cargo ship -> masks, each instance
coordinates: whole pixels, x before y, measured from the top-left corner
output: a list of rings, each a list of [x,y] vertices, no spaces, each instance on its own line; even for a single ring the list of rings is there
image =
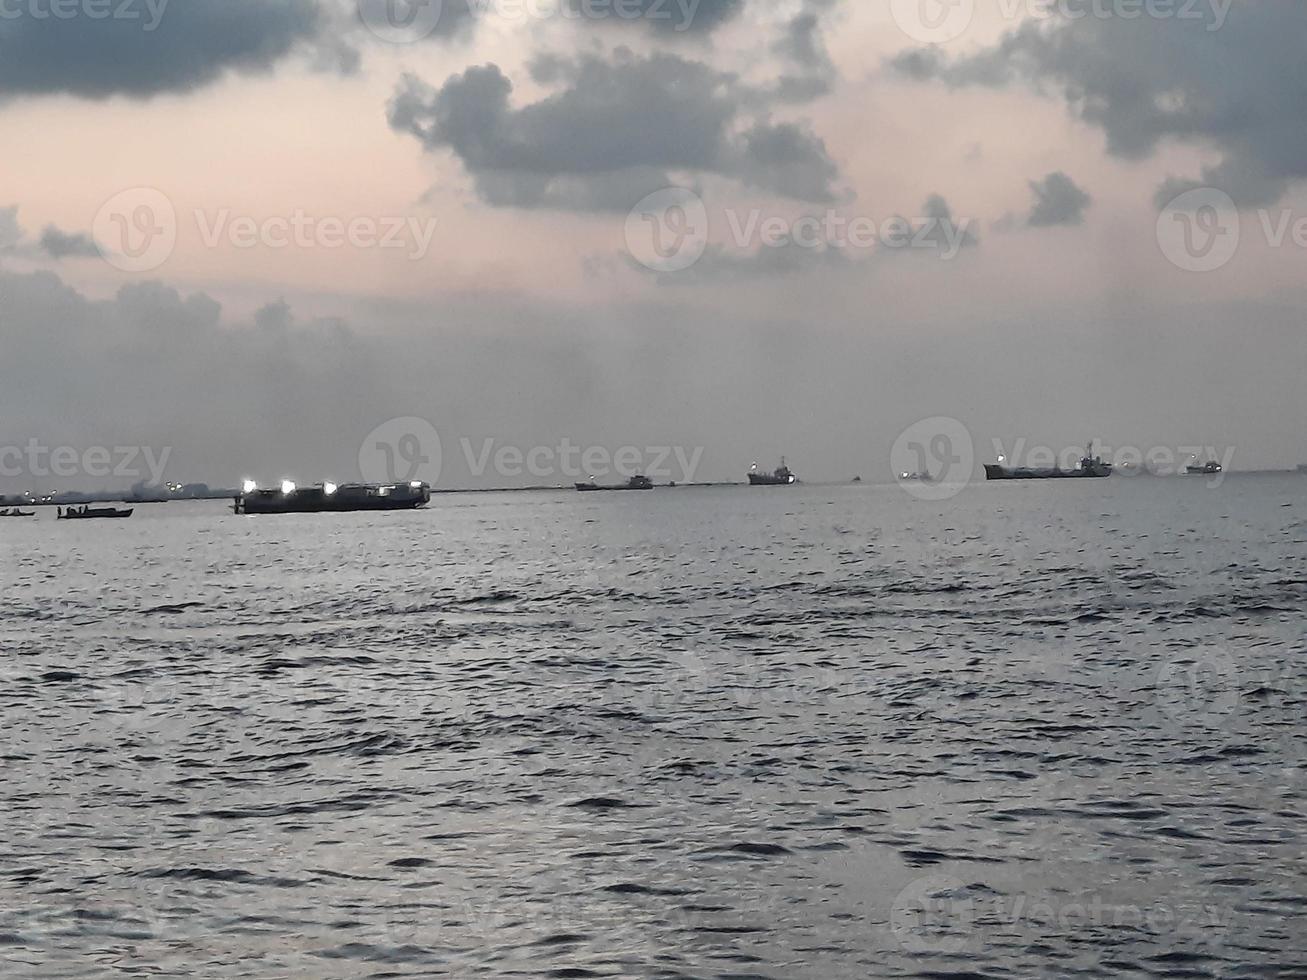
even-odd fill
[[[751,486],[785,486],[792,485],[798,482],[798,478],[787,466],[783,456],[779,466],[773,473],[764,473],[759,471],[758,462],[754,462],[748,474],[748,479]]]
[[[1094,454],[1092,441],[1086,450],[1086,454],[1075,469],[1064,470],[1059,467],[1049,468],[1011,467],[1003,465],[1003,456],[998,464],[985,464],[986,476],[988,480],[1033,480],[1079,478],[1102,478],[1111,477],[1114,466]]]
[[[110,507],[104,508],[95,508],[87,506],[78,507],[58,508],[57,520],[121,519],[131,518],[134,512],[133,508],[122,509]]]
[[[603,485],[596,483],[593,479],[587,483],[576,483],[575,487],[578,492],[606,491],[649,490],[654,489],[654,484],[647,476],[638,475],[630,478],[626,484],[614,485]]]
[[[236,497],[233,509],[236,514],[293,514],[412,510],[425,506],[430,502],[431,491],[428,484],[417,482],[405,484],[353,484],[337,486],[331,483],[301,488],[289,481],[277,489],[260,489],[252,483],[247,483],[242,494]]]

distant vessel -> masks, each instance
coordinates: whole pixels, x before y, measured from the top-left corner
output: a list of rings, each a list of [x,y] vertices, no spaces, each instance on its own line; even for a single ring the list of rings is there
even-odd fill
[[[27,518],[36,517],[35,512],[24,512],[18,509],[6,510],[0,510],[0,518]]]
[[[911,473],[905,472],[899,475],[900,482],[919,482],[930,483],[934,482],[934,478],[928,473],[919,473],[915,472]]]
[[[425,506],[430,500],[430,486],[420,482],[387,485],[357,484],[339,486],[329,483],[312,487],[300,488],[288,481],[278,489],[260,489],[248,482],[243,493],[236,498],[233,510],[238,514],[289,514],[411,510]]]
[[[60,508],[58,513],[57,520],[104,519],[122,519],[129,518],[134,514],[134,509],[100,508],[94,508],[87,506],[78,507]]]
[[[1198,464],[1195,456],[1194,462],[1187,466],[1186,471],[1188,475],[1217,475],[1223,473],[1223,468],[1221,464],[1214,459],[1210,460],[1204,464]]]
[[[779,466],[773,473],[766,473],[760,472],[756,461],[752,466],[748,474],[749,483],[753,486],[785,486],[792,485],[798,482],[798,478],[787,466],[783,456]]]
[[[1003,456],[998,464],[985,464],[985,472],[988,480],[1021,480],[1083,478],[1106,478],[1113,474],[1113,466],[1094,454],[1092,441],[1076,469],[1066,470],[1056,467],[1051,469],[1020,467],[1014,468],[1003,465]]]
[[[630,478],[626,484],[614,485],[599,485],[593,479],[587,483],[575,483],[576,490],[581,492],[604,491],[649,490],[654,489],[654,483],[644,475],[638,475]]]

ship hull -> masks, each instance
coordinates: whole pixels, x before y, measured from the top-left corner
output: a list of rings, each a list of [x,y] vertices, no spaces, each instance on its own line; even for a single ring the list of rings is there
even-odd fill
[[[747,475],[751,486],[792,486],[796,481],[794,477],[785,478],[779,478],[769,475],[751,474]]]
[[[236,498],[235,512],[240,514],[255,515],[381,512],[413,510],[426,506],[430,500],[430,488],[424,485],[420,487],[399,486],[385,487],[372,486],[342,487],[330,495],[322,488],[308,488],[287,493],[263,490]]]
[[[986,477],[989,481],[1008,480],[1092,479],[1100,479],[1109,477],[1113,474],[1111,468],[1097,469],[1099,468],[1073,470],[1016,468],[1012,469],[988,463],[985,467]]]

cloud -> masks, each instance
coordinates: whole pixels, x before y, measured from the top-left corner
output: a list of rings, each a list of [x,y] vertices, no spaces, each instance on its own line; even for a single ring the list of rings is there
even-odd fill
[[[804,6],[786,25],[781,37],[773,46],[773,52],[798,69],[797,73],[787,72],[781,76],[775,88],[775,95],[780,101],[793,102],[810,101],[829,92],[837,71],[826,47],[822,35],[822,17],[837,6],[838,0],[806,0]]]
[[[473,177],[482,200],[494,205],[609,210],[626,209],[647,192],[670,183],[666,173],[672,170],[719,174],[768,192],[813,201],[833,201],[838,170],[820,139],[804,126],[746,117],[743,104],[757,99],[735,76],[717,71],[706,64],[664,53],[641,57],[622,48],[610,61],[591,54],[571,60],[550,56],[532,66],[533,80],[557,91],[519,109],[510,104],[513,85],[496,64],[472,67],[435,89],[413,76],[406,76],[389,107],[390,126],[415,136],[428,151],[450,149]]]
[[[187,92],[211,83],[230,71],[248,73],[266,72],[298,45],[313,39],[326,22],[322,7],[314,0],[233,0],[165,3],[160,0],[116,0],[107,18],[93,17],[84,9],[67,18],[36,17],[26,13],[0,22],[0,96],[64,94],[97,100],[117,95],[143,98],[167,92]]]
[[[96,257],[100,254],[94,242],[85,234],[67,233],[52,225],[46,227],[39,242],[40,247],[45,254],[54,259],[92,257]]]
[[[1176,17],[1065,16],[1028,21],[979,53],[950,59],[935,49],[909,51],[891,60],[892,67],[915,79],[939,79],[953,86],[1003,86],[1026,84],[1060,96],[1081,120],[1104,131],[1111,154],[1128,159],[1149,158],[1168,140],[1214,149],[1221,158],[1198,174],[1174,179],[1160,190],[1159,199],[1199,182],[1221,187],[1244,208],[1273,204],[1295,183],[1307,178],[1307,72],[1303,69],[1302,38],[1307,35],[1307,3],[1247,3],[1227,9],[1218,4],[1175,6]]]
[[[24,237],[24,233],[17,219],[18,209],[17,205],[0,207],[0,253],[12,251],[18,247]]]
[[[1092,203],[1092,198],[1063,172],[1049,173],[1042,181],[1030,181],[1030,187],[1035,196],[1035,201],[1028,219],[1028,224],[1032,227],[1075,225],[1083,223],[1085,209]]]

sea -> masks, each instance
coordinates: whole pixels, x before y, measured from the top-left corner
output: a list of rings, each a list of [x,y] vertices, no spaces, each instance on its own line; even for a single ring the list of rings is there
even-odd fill
[[[423,512],[244,518],[220,501],[143,506],[126,521],[0,520],[0,977],[396,978],[1025,978],[1029,977],[1304,978],[1307,961],[1307,476],[1231,474],[1221,477],[975,484],[944,500],[914,486],[688,487],[641,493],[530,492],[438,495]]]

